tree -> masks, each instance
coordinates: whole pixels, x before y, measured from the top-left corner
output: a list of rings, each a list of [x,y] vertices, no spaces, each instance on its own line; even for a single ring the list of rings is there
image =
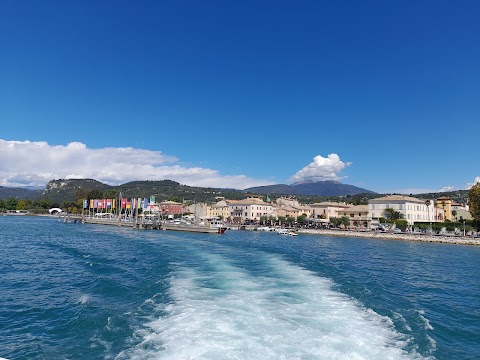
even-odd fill
[[[15,210],[17,205],[17,199],[12,197],[9,197],[6,201],[6,208],[9,210]]]
[[[16,210],[27,210],[28,206],[28,204],[27,200],[19,200],[17,201]]]
[[[391,208],[388,208],[384,210],[385,218],[389,220],[396,220],[403,219],[404,217],[404,215],[398,211],[395,210]]]
[[[470,212],[472,216],[475,220],[480,220],[480,182],[478,182],[474,185],[473,185],[468,194],[468,201]]]
[[[336,228],[340,227],[341,221],[341,219],[337,217],[330,217],[329,221],[330,225]]]
[[[452,210],[452,212],[451,212],[453,217],[455,218],[455,221],[457,221],[457,211],[456,210]]]
[[[350,225],[350,221],[349,217],[345,216],[342,216],[340,219],[340,224],[344,226],[344,228],[348,228]]]
[[[332,226],[336,228],[340,228],[343,225],[344,228],[348,228],[350,224],[350,220],[347,216],[343,216],[339,218],[337,217],[331,217],[329,221]]]
[[[295,218],[291,216],[289,216],[286,219],[286,221],[291,227],[295,221]]]
[[[305,214],[303,214],[297,217],[297,221],[300,223],[304,223],[306,221],[307,215]]]

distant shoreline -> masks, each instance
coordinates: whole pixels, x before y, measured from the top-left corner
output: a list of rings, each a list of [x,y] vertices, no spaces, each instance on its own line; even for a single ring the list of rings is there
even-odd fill
[[[333,230],[321,229],[300,229],[296,232],[300,234],[306,234],[327,236],[350,237],[356,237],[374,239],[399,240],[410,241],[436,243],[479,246],[480,246],[480,237],[454,236],[431,235],[423,234],[399,233],[394,233],[370,231]]]

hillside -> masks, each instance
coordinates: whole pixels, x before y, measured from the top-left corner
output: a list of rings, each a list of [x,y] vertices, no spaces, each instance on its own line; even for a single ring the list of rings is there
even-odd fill
[[[11,197],[21,199],[32,200],[36,199],[40,197],[42,193],[42,190],[35,190],[26,188],[12,187],[13,188],[0,186],[0,199],[7,199]]]
[[[48,183],[45,190],[42,194],[42,198],[47,198],[61,204],[65,202],[69,202],[73,201],[79,196],[86,197],[93,194],[94,198],[109,198],[118,197],[120,193],[124,197],[146,197],[155,196],[157,200],[161,201],[169,199],[179,201],[203,202],[208,201],[214,201],[215,197],[222,196],[232,199],[241,199],[245,196],[242,191],[233,189],[228,189],[206,188],[183,185],[171,180],[152,181],[134,181],[116,186],[108,185],[92,179],[62,179],[58,180],[53,180]]]
[[[372,191],[354,186],[334,181],[319,181],[317,182],[308,182],[296,183],[291,185],[279,184],[277,185],[263,186],[246,189],[245,191],[262,194],[272,194],[295,195],[327,196],[340,196],[364,194],[375,194]]]

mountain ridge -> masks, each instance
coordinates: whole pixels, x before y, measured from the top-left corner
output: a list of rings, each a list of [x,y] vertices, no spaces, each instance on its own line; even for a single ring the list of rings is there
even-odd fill
[[[244,191],[273,194],[294,195],[328,196],[340,196],[366,194],[376,194],[375,192],[362,188],[347,184],[344,184],[337,181],[306,181],[290,184],[292,185],[283,184],[279,184],[255,187],[247,189]]]

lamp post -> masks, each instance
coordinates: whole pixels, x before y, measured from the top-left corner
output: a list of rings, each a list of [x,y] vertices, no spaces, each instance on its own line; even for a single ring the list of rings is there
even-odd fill
[[[430,210],[429,207],[431,204],[431,202],[428,198],[425,202],[425,204],[427,207],[428,221],[429,219],[430,225],[430,234],[432,234],[432,225],[430,217],[429,210]]]

